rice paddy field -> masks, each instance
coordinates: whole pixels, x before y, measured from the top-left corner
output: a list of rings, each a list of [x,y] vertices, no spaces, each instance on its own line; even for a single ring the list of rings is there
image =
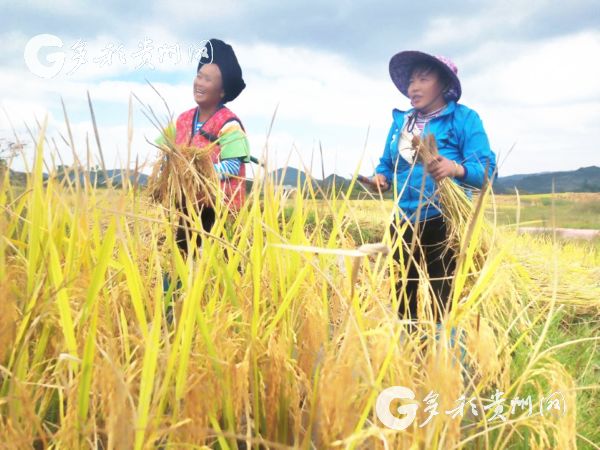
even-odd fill
[[[599,229],[599,194],[568,194],[536,196],[495,196],[489,191],[476,196],[457,240],[462,255],[454,279],[450,312],[438,327],[431,319],[429,282],[425,272],[421,275],[418,325],[411,333],[397,315],[396,279],[405,275],[405,267],[392,259],[390,237],[385,232],[393,203],[375,198],[363,201],[347,200],[347,192],[331,192],[317,201],[312,186],[300,186],[297,195],[288,196],[267,177],[256,179],[243,209],[234,215],[218,207],[216,224],[208,235],[195,217],[196,231],[203,234],[202,252],[184,259],[174,243],[174,221],[166,208],[153,202],[145,190],[131,186],[103,189],[51,176],[44,180],[46,145],[41,129],[34,165],[25,186],[15,187],[5,171],[0,182],[0,448],[11,449],[260,449],[600,449],[600,247],[597,241],[557,240],[551,234],[519,234],[517,224]],[[381,396],[395,386],[404,388],[403,395]]]

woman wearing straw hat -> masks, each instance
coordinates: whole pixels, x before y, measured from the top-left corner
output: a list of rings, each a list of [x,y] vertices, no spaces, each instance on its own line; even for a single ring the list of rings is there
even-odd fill
[[[416,318],[417,302],[418,272],[414,262],[425,262],[436,302],[432,307],[437,323],[447,307],[451,286],[451,278],[455,269],[455,254],[446,242],[446,221],[439,203],[439,197],[435,195],[436,183],[448,176],[465,188],[482,188],[486,180],[492,180],[495,173],[496,161],[481,120],[475,111],[458,103],[462,91],[455,64],[447,58],[416,51],[402,51],[390,59],[389,69],[392,80],[401,93],[409,98],[413,107],[407,111],[392,110],[393,119],[379,164],[370,180],[373,186],[386,190],[395,185],[398,195],[398,208],[395,212],[399,217],[400,224],[410,222],[403,235],[400,245],[405,263],[408,267],[408,279],[404,287],[401,278],[396,285],[400,298],[398,314],[402,318]],[[413,141],[414,136],[425,137],[428,133],[434,136],[438,146],[439,156],[425,166],[416,157]],[[392,219],[389,231],[395,241],[398,237],[398,229]],[[417,233],[421,243],[410,250],[413,233]],[[400,261],[400,249],[394,253],[394,259]]]
[[[196,106],[184,112],[177,118],[176,125],[175,144],[202,147],[215,143],[211,158],[220,180],[220,186],[223,191],[225,202],[231,211],[239,211],[245,200],[245,163],[251,161],[248,143],[244,128],[240,120],[225,104],[237,98],[245,87],[241,68],[232,47],[219,39],[209,39],[199,61],[193,84],[193,94]],[[197,203],[204,231],[210,231],[215,221],[215,209],[209,204]],[[188,252],[189,237],[185,226],[187,219],[181,218],[176,237],[177,244],[184,253]],[[184,199],[181,209],[185,217],[188,213]],[[201,236],[197,235],[196,247],[201,246]]]

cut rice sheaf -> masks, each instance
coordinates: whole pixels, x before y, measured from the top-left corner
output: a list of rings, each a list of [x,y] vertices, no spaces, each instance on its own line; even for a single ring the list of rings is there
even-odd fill
[[[476,271],[481,270],[491,247],[491,230],[490,226],[482,215],[483,211],[479,210],[480,205],[475,204],[466,194],[463,188],[450,177],[445,177],[437,183],[437,192],[442,212],[447,222],[447,237],[450,247],[458,254],[465,251],[468,241],[474,237],[473,229],[476,221],[481,221],[480,225],[483,229],[479,236],[473,256],[473,264]],[[416,150],[418,160],[426,166],[439,156],[437,144],[434,136],[430,134],[421,139],[417,135],[412,139],[413,146]]]
[[[165,133],[162,144],[158,146],[163,155],[154,164],[148,182],[148,190],[152,199],[167,208],[183,206],[185,199],[195,199],[196,203],[215,207],[217,194],[220,187],[218,178],[211,157],[215,143],[213,143],[201,148],[193,146],[175,144],[174,137]]]

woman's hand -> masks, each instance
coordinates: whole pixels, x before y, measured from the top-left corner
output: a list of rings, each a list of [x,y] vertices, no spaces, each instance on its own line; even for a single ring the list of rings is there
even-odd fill
[[[390,186],[385,176],[381,174],[377,174],[371,177],[367,177],[362,175],[358,175],[358,181],[367,185],[371,189],[376,191],[380,190],[385,191],[390,188]]]
[[[378,186],[382,191],[384,191],[388,190],[390,186],[386,178],[383,174],[377,174],[370,178],[373,189],[377,190]]]
[[[445,177],[460,177],[464,176],[464,168],[453,160],[451,160],[440,155],[439,155],[428,164],[427,163],[426,169],[437,182],[441,181]]]

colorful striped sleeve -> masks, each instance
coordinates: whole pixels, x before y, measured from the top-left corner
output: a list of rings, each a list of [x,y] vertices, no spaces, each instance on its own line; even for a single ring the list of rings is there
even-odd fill
[[[229,176],[239,174],[242,162],[242,158],[228,158],[230,159],[223,160],[218,163],[213,164],[218,175],[221,180],[225,179]]]
[[[218,136],[220,148],[220,162],[213,164],[218,175],[221,180],[225,179],[229,176],[235,176],[239,175],[242,164],[249,162],[250,152],[246,135],[239,121],[234,120],[225,124],[219,132]]]

